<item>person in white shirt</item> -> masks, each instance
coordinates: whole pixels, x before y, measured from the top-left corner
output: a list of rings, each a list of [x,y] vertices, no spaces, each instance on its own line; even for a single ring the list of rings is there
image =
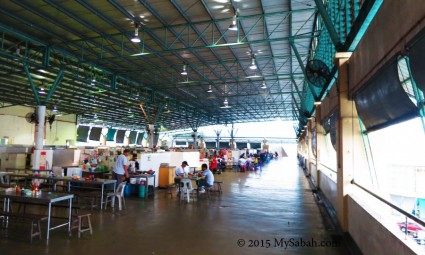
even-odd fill
[[[116,181],[117,179],[117,182],[118,184],[124,181],[125,178],[129,178],[128,167],[129,169],[129,163],[127,158],[130,152],[130,150],[129,149],[125,149],[121,155],[117,158],[114,168],[113,176]]]
[[[177,178],[181,175],[184,175],[186,172],[187,174],[189,173],[189,169],[187,168],[188,164],[187,161],[183,161],[181,166],[178,167],[175,172],[175,177],[174,181],[177,186],[178,184],[178,192],[180,193],[181,183],[179,178]]]
[[[239,165],[239,167],[241,172],[244,171],[245,171],[245,165],[246,161],[244,157],[242,155],[238,161]]]
[[[198,187],[201,187],[198,189],[200,193],[204,193],[205,192],[205,188],[203,187],[207,187],[208,188],[213,186],[214,182],[214,176],[212,172],[208,168],[207,164],[202,164],[201,169],[202,167],[202,175],[205,176],[205,179],[202,179],[197,182]]]
[[[179,177],[182,174],[186,174],[184,173],[188,174],[189,173],[189,169],[186,167],[189,166],[187,162],[188,161],[183,161],[181,166],[178,167],[175,172],[175,177]]]

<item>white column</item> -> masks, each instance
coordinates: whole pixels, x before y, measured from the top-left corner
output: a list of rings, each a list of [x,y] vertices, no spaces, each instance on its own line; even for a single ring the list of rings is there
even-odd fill
[[[194,138],[193,142],[194,140],[194,149],[197,149],[198,148],[197,143],[197,129],[192,130],[195,132],[193,132]]]
[[[154,142],[154,126],[153,124],[149,124],[148,126],[149,130],[148,136],[149,134],[149,148],[153,148]]]
[[[35,149],[39,150],[43,149],[44,132],[45,124],[45,116],[46,106],[40,105],[36,107],[38,123],[35,128],[36,135],[35,136]]]

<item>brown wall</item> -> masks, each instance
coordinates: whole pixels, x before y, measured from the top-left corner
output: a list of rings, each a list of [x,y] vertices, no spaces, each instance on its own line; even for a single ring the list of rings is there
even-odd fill
[[[351,95],[373,75],[379,67],[383,65],[390,58],[397,55],[403,51],[407,42],[423,28],[425,27],[425,1],[421,0],[385,0],[353,54],[349,61],[349,83]]]
[[[413,250],[407,246],[392,232],[382,225],[382,223],[374,217],[367,211],[353,198],[348,196],[349,233],[363,253],[365,255],[375,255],[379,254],[392,255],[408,255],[419,254],[420,246],[415,243],[411,240],[407,240],[406,242],[410,242],[411,247],[415,247],[416,250]],[[400,232],[397,228],[396,233]]]
[[[321,112],[322,120],[326,120],[332,112],[336,109],[338,105],[338,101],[337,84],[334,84],[328,94],[323,100],[320,107]]]

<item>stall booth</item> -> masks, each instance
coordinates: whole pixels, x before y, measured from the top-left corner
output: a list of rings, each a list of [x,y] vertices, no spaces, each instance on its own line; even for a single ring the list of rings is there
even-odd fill
[[[153,170],[158,176],[158,178],[155,178],[155,187],[158,187],[160,177],[159,175],[159,171],[161,163],[166,163],[170,166],[177,167],[181,165],[182,161],[187,161],[191,170],[199,170],[201,165],[200,164],[200,155],[199,151],[190,151],[186,152],[174,152],[152,153],[142,154],[140,159],[138,159],[139,163],[139,167],[141,171],[146,171]]]

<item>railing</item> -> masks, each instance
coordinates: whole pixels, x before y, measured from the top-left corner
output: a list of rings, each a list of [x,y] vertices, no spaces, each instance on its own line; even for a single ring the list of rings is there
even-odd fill
[[[322,164],[321,162],[320,164],[321,166],[335,173],[337,173],[337,171],[327,166]]]
[[[354,181],[354,178],[351,182],[351,184],[353,184],[382,202],[389,206],[393,209],[404,215],[406,217],[405,224],[405,232],[406,236],[408,232],[407,222],[407,218],[408,218],[425,227],[425,222],[422,220],[411,214],[400,208],[388,201],[382,198],[376,194],[364,187]]]

